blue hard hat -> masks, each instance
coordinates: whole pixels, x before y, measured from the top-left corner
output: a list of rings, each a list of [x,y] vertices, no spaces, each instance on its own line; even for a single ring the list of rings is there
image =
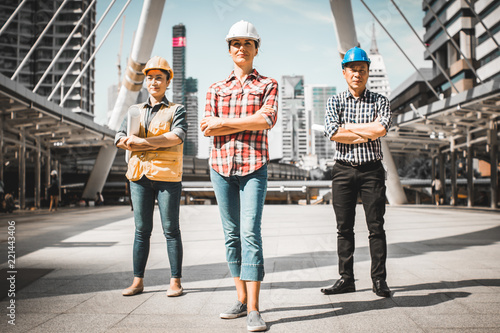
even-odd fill
[[[344,58],[342,62],[342,69],[344,69],[344,65],[351,62],[360,61],[367,62],[369,66],[370,64],[370,60],[368,57],[367,53],[362,49],[358,47],[353,47],[346,52]]]

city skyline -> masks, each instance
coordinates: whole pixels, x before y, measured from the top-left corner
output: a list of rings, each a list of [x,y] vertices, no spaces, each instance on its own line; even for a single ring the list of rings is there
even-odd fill
[[[307,84],[325,84],[336,87],[338,92],[347,88],[342,75],[332,15],[328,1],[289,1],[273,0],[265,2],[260,0],[251,2],[233,1],[196,2],[192,0],[187,0],[181,3],[167,1],[152,55],[164,56],[170,63],[172,52],[172,27],[180,23],[184,24],[189,32],[189,39],[186,46],[186,76],[198,78],[198,116],[203,117],[206,91],[211,84],[228,76],[232,69],[232,63],[228,54],[225,39],[228,29],[234,22],[244,19],[254,23],[262,39],[262,46],[253,66],[263,75],[275,78],[279,82],[283,75],[303,75]],[[96,57],[96,123],[106,123],[100,114],[106,107],[106,98],[102,93],[111,84],[115,83],[117,70],[114,65],[120,41],[120,28],[116,26]],[[388,29],[399,32],[398,40],[419,67],[431,67],[423,61],[423,48],[404,21],[390,3],[379,1],[366,1],[372,10],[377,14]],[[391,64],[387,69],[391,86],[395,87],[413,73],[413,69],[385,34],[377,27],[379,32],[377,38],[379,49],[387,64]],[[371,40],[373,19],[360,2],[352,1],[358,37],[362,47],[369,50]],[[125,12],[126,17],[121,64],[124,65],[129,53],[134,30],[136,29],[142,7],[141,2],[132,2]],[[404,1],[400,6],[419,33],[423,34],[422,20],[423,14],[421,1]],[[123,5],[122,1],[115,5],[99,30],[96,41],[99,42]],[[272,144],[279,138],[280,125],[270,132],[271,158],[281,155]],[[200,157],[207,157],[204,147],[208,139],[200,139]],[[101,16],[107,4],[98,2],[97,19]],[[171,98],[172,92],[171,86],[166,95]]]
[[[493,208],[497,205],[498,123],[500,53],[497,47],[498,43],[492,35],[499,33],[500,2],[494,0],[476,1],[475,6],[458,0],[433,2],[433,7],[424,0],[421,7],[428,6],[422,21],[425,29],[423,40],[427,48],[423,59],[434,59],[433,68],[422,68],[409,76],[403,71],[400,77],[408,77],[391,92],[394,126],[384,140],[398,160],[400,167],[416,156],[428,155],[433,166],[422,175],[432,179],[438,166],[441,178],[446,164],[451,165],[449,175],[452,181],[450,203],[454,206],[458,200],[457,179],[466,177],[468,194],[467,201],[468,206],[474,205],[475,168],[479,161],[490,165],[480,171],[482,176],[490,176],[491,204]],[[36,199],[40,207],[40,191],[41,163],[45,164],[46,176],[52,167],[62,173],[61,165],[74,171],[79,164],[88,169],[99,146],[113,138],[119,121],[113,119],[112,130],[91,121],[92,113],[83,118],[79,113],[93,109],[82,106],[81,110],[69,107],[61,108],[55,102],[45,103],[42,93],[29,91],[31,86],[16,82],[14,73],[11,82],[7,79],[2,93],[6,110],[4,131],[8,136],[6,151],[9,155],[0,166],[9,166],[9,172],[19,172],[19,193],[23,193],[27,173],[22,171],[29,165],[37,174]],[[275,25],[271,39],[278,36],[280,40],[269,40],[270,48],[261,53],[263,67],[255,66],[264,75],[279,78],[273,72],[285,73],[280,78],[301,78],[302,82],[319,86],[322,79],[339,80],[345,86],[343,78],[328,74],[332,57],[325,61],[318,61],[322,47],[317,47],[305,56],[298,51],[305,41],[299,33],[310,33],[315,25],[305,22],[295,30],[283,23],[283,18],[280,14],[272,21]],[[213,56],[218,50],[211,41],[213,36],[205,41],[211,46],[199,53],[199,43],[193,43],[193,50],[199,60],[193,63],[204,68],[199,72],[203,80],[208,78],[211,71],[223,72],[227,66],[227,44],[223,43],[226,58]],[[160,24],[159,15],[146,22],[142,22],[139,37],[134,38],[136,42],[148,41],[147,53],[137,58],[146,63],[154,43],[149,30],[142,28],[155,21]],[[373,83],[373,89],[382,88],[389,80],[384,78],[384,68],[375,66],[378,47],[373,42],[370,52],[375,77],[382,79],[381,84]],[[42,47],[53,47],[62,41],[64,34],[59,28],[69,29],[67,25],[55,24],[56,30],[51,32],[57,40],[49,45],[44,39]],[[397,67],[404,58],[392,52],[380,51],[389,58],[390,68]],[[83,66],[83,73],[94,72],[94,60],[86,61],[77,55],[73,58]],[[49,52],[34,53],[35,71],[45,61],[50,61]],[[319,40],[322,46],[328,44],[321,38],[323,30],[316,29],[307,41],[314,45]],[[282,84],[281,123],[286,121],[286,84]],[[192,106],[194,119],[191,127],[198,135],[198,106]],[[281,5],[286,17],[286,9],[279,0],[271,0],[268,7],[274,11]],[[278,140],[271,140],[271,159],[277,145],[285,135],[278,136]],[[116,66],[107,66],[105,73],[111,74],[120,69],[120,60]],[[214,5],[224,1],[212,2],[215,12],[223,20],[224,11]],[[240,5],[256,13],[261,8],[256,8],[231,1],[233,7]],[[169,35],[162,28],[158,36],[162,42],[169,39]],[[205,22],[201,21],[189,25],[199,31]],[[288,114],[299,114],[301,99],[295,107]],[[74,10],[73,6],[65,11],[77,15],[84,7]],[[347,26],[341,23],[334,26],[348,34]],[[292,82],[293,91],[301,91],[303,86]],[[323,73],[312,79],[316,68],[324,69]],[[142,87],[141,75],[135,84],[136,91]],[[395,176],[401,169],[391,168],[389,161],[388,168]],[[99,75],[98,81],[104,83],[109,77]],[[205,32],[213,35],[212,26],[207,26]],[[31,44],[27,42],[16,46],[24,49]],[[108,145],[104,148],[116,153],[114,146]],[[293,1],[286,4],[300,5],[304,2]],[[418,56],[405,48],[409,57]],[[23,209],[26,203],[23,195],[20,200]],[[275,45],[282,48],[277,52],[272,52]],[[278,125],[271,135],[279,134]],[[314,16],[320,21],[321,16],[317,11]],[[31,85],[36,81],[36,75],[32,76]],[[89,36],[86,41],[94,41],[94,37]],[[67,66],[56,64],[59,70]],[[55,2],[63,8],[62,0]],[[1,12],[5,21],[7,11]],[[128,80],[122,80],[124,86],[129,84]],[[192,96],[195,103],[198,99],[198,95]],[[76,5],[79,0],[67,2]],[[77,95],[75,101],[84,100]],[[86,48],[75,46],[72,50]],[[310,18],[306,11],[302,16]],[[293,156],[295,162],[301,156]],[[404,34],[393,32],[398,37]],[[271,63],[273,67],[263,68]],[[156,10],[161,15],[163,10]],[[94,92],[93,87],[87,91]],[[81,96],[86,94],[82,89]],[[37,3],[32,0],[27,3]],[[107,61],[112,64],[108,56]]]

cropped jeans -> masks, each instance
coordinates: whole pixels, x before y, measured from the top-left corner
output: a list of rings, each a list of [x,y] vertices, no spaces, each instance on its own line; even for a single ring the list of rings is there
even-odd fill
[[[225,239],[226,257],[232,277],[237,277],[245,281],[262,281],[264,277],[264,262],[262,245],[261,226],[262,215],[267,189],[267,164],[258,170],[246,176],[236,176],[224,177],[211,168],[211,177],[221,217]]]
[[[140,180],[130,182],[130,187],[131,197],[134,209],[135,229],[135,236],[133,250],[133,261],[134,277],[139,277],[143,279],[150,248],[150,239],[153,227],[153,217],[155,202],[157,198],[161,221],[164,235],[166,239],[167,249],[171,272],[171,278],[181,278],[182,274],[182,267],[183,251],[179,221],[180,200],[182,187],[181,182],[173,182],[153,181],[144,176]]]

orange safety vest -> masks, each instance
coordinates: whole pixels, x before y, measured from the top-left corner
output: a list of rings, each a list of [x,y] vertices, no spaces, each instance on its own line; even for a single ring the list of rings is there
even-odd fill
[[[141,151],[131,152],[131,156],[128,165],[126,176],[130,181],[136,181],[145,176],[149,179],[154,181],[177,182],[182,181],[183,155],[183,143],[175,146],[148,151]],[[170,132],[173,119],[175,112],[181,105],[168,102],[168,107],[162,104],[158,112],[152,119],[146,135],[145,125],[146,103],[137,105],[141,108],[141,115],[139,135],[140,138],[158,136]]]

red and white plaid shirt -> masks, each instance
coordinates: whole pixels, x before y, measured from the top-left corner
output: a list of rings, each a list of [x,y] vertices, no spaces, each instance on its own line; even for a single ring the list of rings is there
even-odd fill
[[[212,116],[226,118],[241,118],[253,115],[264,105],[272,105],[276,113],[271,116],[262,114],[272,129],[277,120],[278,102],[278,85],[276,80],[262,76],[254,69],[247,77],[242,87],[233,71],[228,78],[211,85],[207,93],[205,113],[206,117]],[[227,177],[235,175],[240,176],[248,175],[265,165],[269,159],[268,140],[268,130],[260,130],[256,131],[247,131],[221,136],[214,136],[210,159],[210,165],[217,172],[223,176]]]

